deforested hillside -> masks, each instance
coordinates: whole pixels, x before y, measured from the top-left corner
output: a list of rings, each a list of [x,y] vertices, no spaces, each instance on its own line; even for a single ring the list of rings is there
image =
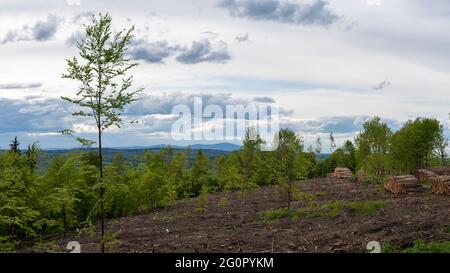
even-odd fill
[[[428,191],[417,193],[398,195],[386,192],[378,186],[331,178],[333,179],[316,179],[295,183],[295,188],[302,192],[293,202],[291,215],[289,216],[276,186],[266,186],[253,191],[245,203],[238,192],[214,194],[208,195],[203,202],[201,197],[181,201],[174,205],[140,215],[111,219],[107,224],[109,232],[107,247],[109,252],[136,252],[155,253],[187,252],[191,253],[228,252],[234,253],[247,252],[265,253],[294,252],[367,252],[366,246],[371,241],[379,241],[384,252],[421,251],[448,252],[450,237],[450,196],[432,194]],[[87,230],[78,236],[74,233],[63,241],[56,240],[22,249],[22,251],[66,251],[67,241],[76,240],[80,242],[82,252],[99,252],[99,230],[97,225],[97,233]]]

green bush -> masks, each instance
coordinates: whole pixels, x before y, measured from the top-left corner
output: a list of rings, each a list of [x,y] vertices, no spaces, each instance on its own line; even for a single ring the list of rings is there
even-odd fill
[[[367,215],[371,215],[378,211],[380,209],[385,207],[386,203],[383,201],[355,201],[350,203],[350,207],[358,214],[366,216]]]
[[[324,213],[323,212],[323,216],[332,218],[337,216],[343,212],[345,205],[344,201],[338,200],[333,202],[332,202],[325,205],[324,207],[328,209],[328,211]]]
[[[382,248],[382,252],[385,253],[450,253],[450,241],[442,242],[432,242],[428,243],[428,244],[421,240],[419,240],[415,242],[415,243],[412,247],[406,248],[402,250],[397,248],[390,243],[388,242],[383,244]]]
[[[431,242],[427,244],[425,243],[421,240],[419,240],[411,247],[403,250],[402,252],[405,253],[450,253],[450,241],[444,242]]]
[[[289,217],[289,213],[288,208],[281,208],[277,209],[269,210],[262,213],[262,221],[265,222],[270,222],[279,219],[281,219]]]

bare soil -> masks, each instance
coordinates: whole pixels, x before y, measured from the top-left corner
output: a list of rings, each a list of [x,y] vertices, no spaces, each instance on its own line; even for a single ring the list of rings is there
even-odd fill
[[[108,242],[108,252],[155,252],[159,253],[176,252],[202,253],[211,252],[250,252],[254,253],[283,252],[366,252],[366,244],[371,241],[387,242],[399,248],[409,247],[417,240],[441,242],[450,240],[449,228],[450,222],[450,196],[432,194],[428,191],[401,195],[386,193],[380,186],[343,180],[327,179],[316,179],[298,183],[296,187],[300,192],[313,194],[315,206],[321,206],[337,200],[345,202],[374,200],[386,202],[386,206],[370,215],[362,215],[347,206],[335,216],[284,218],[269,222],[263,220],[261,216],[265,211],[283,207],[287,204],[281,198],[276,186],[266,186],[254,191],[250,199],[244,203],[236,192],[228,194],[229,206],[223,206],[224,193],[210,195],[204,214],[196,210],[199,204],[198,198],[182,201],[173,206],[142,215],[121,218],[108,221],[108,232],[116,237]],[[71,240],[78,240],[81,244],[82,252],[98,252],[99,231],[96,236],[85,235],[68,239],[61,243],[61,247]],[[304,199],[293,203],[293,209],[307,208],[309,203]]]

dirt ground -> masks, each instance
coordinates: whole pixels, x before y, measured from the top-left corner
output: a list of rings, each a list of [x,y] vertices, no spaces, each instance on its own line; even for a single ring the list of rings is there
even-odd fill
[[[448,230],[450,223],[450,196],[435,195],[428,192],[399,195],[387,194],[380,186],[328,179],[315,179],[297,184],[300,193],[309,193],[314,197],[314,206],[321,206],[337,200],[346,202],[370,200],[384,201],[387,205],[370,215],[361,215],[346,205],[343,210],[332,216],[283,218],[268,222],[262,220],[261,214],[268,210],[284,207],[285,203],[281,199],[276,186],[261,187],[253,193],[251,198],[245,204],[235,192],[228,195],[229,206],[223,204],[224,194],[210,195],[204,214],[195,210],[199,204],[198,198],[187,200],[170,207],[144,215],[120,218],[108,222],[108,232],[112,235],[108,247],[109,252],[155,252],[159,253],[174,252],[204,253],[209,252],[250,252],[254,253],[279,252],[365,252],[367,243],[371,241],[388,242],[396,247],[405,248],[410,246],[420,239],[426,242],[450,241]],[[75,240],[80,241],[82,252],[98,252],[98,230],[97,235],[92,237],[85,235],[68,239],[60,245],[65,246],[68,241]],[[293,209],[307,208],[309,203],[304,200],[293,202]]]

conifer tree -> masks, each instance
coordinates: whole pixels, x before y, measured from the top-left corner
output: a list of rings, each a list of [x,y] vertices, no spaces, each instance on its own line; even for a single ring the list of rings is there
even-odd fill
[[[20,155],[21,153],[20,148],[19,150],[20,141],[19,143],[18,139],[16,135],[14,139],[13,139],[9,145],[11,153],[12,152]]]

